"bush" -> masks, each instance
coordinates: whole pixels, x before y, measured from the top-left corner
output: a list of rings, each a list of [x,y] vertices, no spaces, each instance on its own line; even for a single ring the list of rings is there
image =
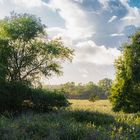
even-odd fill
[[[93,94],[92,94],[89,99],[89,101],[95,102],[95,101],[99,99],[99,97],[97,95]]]
[[[0,85],[0,112],[9,111],[15,112],[19,112],[28,109],[32,109],[36,111],[47,111],[48,109],[59,108],[63,106],[68,106],[69,104],[66,98],[60,92],[54,91],[49,91],[41,89],[36,89],[30,88],[25,85],[21,83],[8,83]]]
[[[29,98],[29,94],[31,91],[32,90],[23,84],[19,83],[4,83],[6,84],[1,84],[0,87],[0,112],[7,111],[12,111],[16,112],[17,111],[21,111],[22,109],[22,102],[27,99]]]
[[[33,106],[32,106],[34,110],[42,111],[46,111],[54,108],[59,108],[64,106],[68,106],[69,104],[69,103],[63,94],[64,93],[62,93],[59,91],[52,91],[40,89],[32,89],[32,93],[30,101],[31,100],[33,104]]]

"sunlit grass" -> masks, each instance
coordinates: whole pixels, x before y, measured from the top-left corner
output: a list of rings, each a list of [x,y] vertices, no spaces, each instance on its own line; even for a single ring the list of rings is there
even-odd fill
[[[113,112],[112,110],[112,106],[110,102],[108,101],[110,100],[98,100],[94,102],[93,102],[86,100],[69,100],[69,101],[71,104],[70,108],[68,109],[73,110],[81,110],[86,111],[97,112],[113,116],[117,122],[120,122],[132,124],[136,124],[140,125],[140,113],[131,113],[127,114],[129,113],[117,112]]]
[[[140,136],[140,113],[132,114],[116,113],[111,110],[111,103],[107,100],[99,100],[95,102],[91,102],[87,100],[69,100],[70,103],[72,103],[70,107],[53,112],[45,113],[35,113],[31,112],[25,113],[20,116],[16,117],[9,116],[8,118],[2,115],[0,118],[0,140],[26,140],[30,139],[39,140],[41,139],[46,140],[103,140],[139,140]]]
[[[98,100],[94,102],[93,102],[86,100],[69,100],[70,103],[72,103],[71,108],[74,109],[80,109],[84,110],[95,111],[101,112],[104,113],[102,112],[107,113],[112,113],[114,112],[110,109],[113,108],[111,106],[111,102],[110,104],[109,100]]]

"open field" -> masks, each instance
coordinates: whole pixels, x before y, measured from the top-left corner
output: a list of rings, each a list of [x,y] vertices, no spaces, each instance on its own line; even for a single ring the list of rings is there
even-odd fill
[[[102,112],[109,113],[113,113],[111,110],[111,102],[110,104],[109,100],[100,100],[95,102],[91,102],[87,100],[70,100],[68,101],[73,104],[71,105],[72,109],[79,109],[83,110],[96,111],[101,112],[104,113]]]
[[[93,103],[86,100],[69,100],[72,104],[71,106],[65,109],[58,111],[47,113],[37,113],[29,112],[17,117],[14,117],[10,115],[6,118],[3,114],[0,118],[0,140],[57,140],[140,140],[140,113],[135,114],[131,114],[115,113],[111,111],[111,105],[108,100],[100,100]]]

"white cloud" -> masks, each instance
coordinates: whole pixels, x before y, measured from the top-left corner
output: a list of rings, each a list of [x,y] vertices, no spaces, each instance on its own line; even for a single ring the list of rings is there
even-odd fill
[[[114,73],[113,64],[114,60],[120,55],[120,51],[116,48],[109,48],[110,46],[114,47],[116,46],[120,46],[126,38],[124,31],[123,33],[125,27],[132,24],[138,26],[140,22],[140,13],[138,8],[128,6],[128,0],[113,1],[107,0],[98,0],[102,6],[97,10],[93,9],[92,11],[92,7],[93,1],[91,1],[91,5],[87,5],[90,7],[90,11],[82,5],[82,0],[60,0],[62,1],[55,0],[51,0],[49,6],[57,12],[64,19],[65,23],[65,28],[59,29],[54,28],[52,32],[59,36],[60,35],[66,40],[71,40],[71,46],[73,45],[75,48],[75,56],[73,64],[65,65],[64,68],[64,77],[60,78],[59,81],[72,81],[79,82],[98,81],[98,80],[106,77],[110,78],[114,78]],[[79,39],[77,44],[73,43],[74,39]],[[88,37],[92,36],[91,41]],[[85,0],[84,3],[89,3]],[[95,6],[96,5],[96,1],[94,1]],[[79,1],[80,7],[78,4]],[[112,23],[114,24],[107,24]],[[109,46],[107,47],[104,46]]]
[[[89,73],[87,69],[83,68],[79,69],[79,71],[82,77],[87,78]]]
[[[8,3],[12,5],[13,4],[15,6],[26,7],[27,8],[38,7],[42,5],[44,3],[40,0],[0,0],[0,3],[4,5],[7,3],[8,5]]]
[[[81,73],[88,74],[88,73],[87,69],[83,68],[81,69],[79,69],[80,74]]]
[[[88,74],[89,74],[88,70],[84,68],[79,68],[79,71],[82,77],[87,78],[88,78]]]
[[[41,0],[0,0],[0,19],[4,18],[4,17],[9,15],[11,11],[12,12],[13,11],[19,13],[31,13],[33,14],[42,16],[44,13],[42,12],[45,6],[46,7],[48,6]]]
[[[87,78],[89,76],[86,74],[82,74],[82,77]]]
[[[67,31],[67,36],[68,36],[74,40],[79,39],[90,37],[92,36],[94,32],[93,29],[93,25],[90,24],[88,20],[88,17],[84,11],[77,5],[72,1],[68,0],[60,0],[62,1],[55,0],[51,0],[49,4],[48,4],[53,10],[57,10],[62,18],[65,20],[65,27]]]
[[[65,46],[73,48],[71,47],[74,47],[73,42],[73,40],[71,39],[71,35],[70,37],[68,33],[67,35],[67,30],[65,28],[57,27],[49,27],[51,28],[47,28],[46,31],[48,35],[49,38],[52,39],[58,38],[61,37],[63,42]]]
[[[122,20],[126,20],[128,22],[129,20],[129,24],[131,22],[132,23],[135,19],[136,21],[136,17],[130,16],[126,16],[121,19]]]
[[[9,15],[9,12],[14,11],[19,13],[22,12],[26,12],[34,14],[42,18],[43,21],[47,21],[44,23],[51,23],[46,30],[50,38],[62,37],[66,46],[69,46],[75,48],[75,56],[73,64],[64,64],[64,77],[58,78],[58,77],[53,79],[53,82],[58,81],[58,83],[70,81],[82,82],[95,81],[106,77],[113,78],[114,71],[113,68],[113,63],[114,59],[118,57],[120,53],[118,49],[112,47],[119,46],[126,40],[126,30],[124,33],[124,29],[130,25],[140,26],[140,9],[135,7],[130,7],[127,0],[117,0],[119,1],[111,0],[89,0],[52,0],[48,3],[46,3],[41,0],[0,0],[0,18]],[[61,20],[64,25],[60,25]],[[127,29],[129,33],[133,31]],[[50,18],[47,17],[50,16]]]
[[[79,82],[86,83],[90,81],[97,82],[102,79],[107,77],[113,79],[114,77],[114,70],[113,65],[97,65],[93,63],[84,62],[80,62],[78,63],[73,63],[68,65],[64,65],[63,72],[64,70],[64,75],[61,77],[51,77],[53,78],[49,79],[49,83],[48,84],[57,84],[64,83],[69,81],[73,81],[79,83]],[[83,72],[84,73],[80,72],[79,73],[79,69],[85,69],[89,72],[87,74]],[[48,78],[46,81],[46,83],[48,82]]]
[[[0,4],[3,4],[5,2],[2,0],[0,0]]]
[[[140,9],[136,7],[130,7],[129,3],[128,5],[128,0],[122,1],[124,0],[120,0],[125,7],[128,11],[129,12],[125,15],[127,16],[122,17],[121,19],[123,22],[123,27],[129,25],[131,25],[140,26],[140,19],[139,21],[140,17]]]
[[[112,37],[125,36],[123,33],[115,33],[113,34],[109,35]]]
[[[104,46],[97,46],[93,41],[89,40],[90,41],[81,42],[77,44],[76,53],[76,57],[74,61],[75,63],[84,62],[92,63],[98,65],[113,65],[114,61],[114,59],[115,59],[120,55],[120,51],[118,49],[114,48],[107,48]]]
[[[64,37],[64,35],[66,31],[64,28],[58,27],[49,27],[51,28],[47,28],[46,31],[47,32],[49,37],[52,38],[60,37]]]
[[[108,1],[110,0],[98,0],[103,6],[103,8],[107,8],[108,6]]]
[[[82,3],[84,1],[82,0],[74,0],[74,1]]]
[[[26,6],[27,8],[38,7],[39,7],[44,3],[40,0],[13,0],[13,2],[15,5],[23,7],[24,6],[25,7]]]
[[[117,19],[117,16],[113,16],[109,19],[108,23],[110,23]]]

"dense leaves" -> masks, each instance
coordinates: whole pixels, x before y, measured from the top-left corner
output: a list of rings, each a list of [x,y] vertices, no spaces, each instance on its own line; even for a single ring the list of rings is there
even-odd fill
[[[0,89],[0,112],[9,111],[16,112],[20,112],[26,110],[31,109],[35,111],[46,111],[51,110],[55,108],[59,108],[61,107],[68,106],[69,104],[68,102],[61,92],[55,91],[51,91],[39,89],[33,89],[26,86],[21,83],[6,83],[5,85],[4,83]]]
[[[109,95],[112,82],[112,80],[110,79],[105,78],[105,79],[100,80],[98,84],[92,83],[94,82],[89,82],[85,84],[81,84],[81,83],[76,84],[75,82],[68,82],[64,84],[58,85],[47,85],[43,87],[45,88],[56,89],[64,92],[65,96],[70,99],[94,99],[92,98],[96,97],[95,99],[99,98],[100,99],[106,99],[108,96]]]
[[[104,92],[106,96],[110,95],[110,91],[112,84],[112,80],[108,78],[103,78],[105,79],[99,80],[98,85]]]
[[[41,23],[40,19],[39,19],[32,15],[26,14],[16,14],[14,13],[10,15],[12,16],[6,18],[2,20],[0,20],[0,67],[0,77],[1,81],[4,80],[8,82],[15,82],[20,81],[28,83],[32,83],[36,81],[37,78],[38,82],[41,76],[45,76],[49,77],[53,74],[58,74],[58,75],[62,73],[61,68],[61,62],[65,60],[72,60],[73,50],[70,49],[64,46],[60,38],[53,40],[49,40],[45,31],[45,26]]]
[[[110,99],[113,104],[113,108],[115,111],[119,111],[121,110],[127,112],[135,112],[140,111],[140,32],[137,32],[136,34],[131,37],[131,41],[129,44],[125,44],[122,50],[122,55],[117,59],[115,63],[116,73],[116,78],[113,84],[112,89],[112,94],[110,98]]]
[[[24,109],[30,109],[42,111],[47,111],[48,109],[59,108],[63,106],[67,106],[68,102],[64,96],[56,92],[45,91],[41,89],[33,89],[33,86],[40,82],[40,77],[44,76],[48,77],[54,74],[58,74],[58,75],[62,73],[61,68],[61,62],[64,62],[66,59],[71,61],[73,54],[73,50],[70,49],[64,46],[60,38],[59,39],[51,40],[48,39],[46,34],[45,27],[41,22],[41,20],[33,15],[27,14],[18,14],[12,13],[10,17],[7,17],[1,20],[0,21],[0,112],[7,111],[5,110],[11,111],[18,112]]]

